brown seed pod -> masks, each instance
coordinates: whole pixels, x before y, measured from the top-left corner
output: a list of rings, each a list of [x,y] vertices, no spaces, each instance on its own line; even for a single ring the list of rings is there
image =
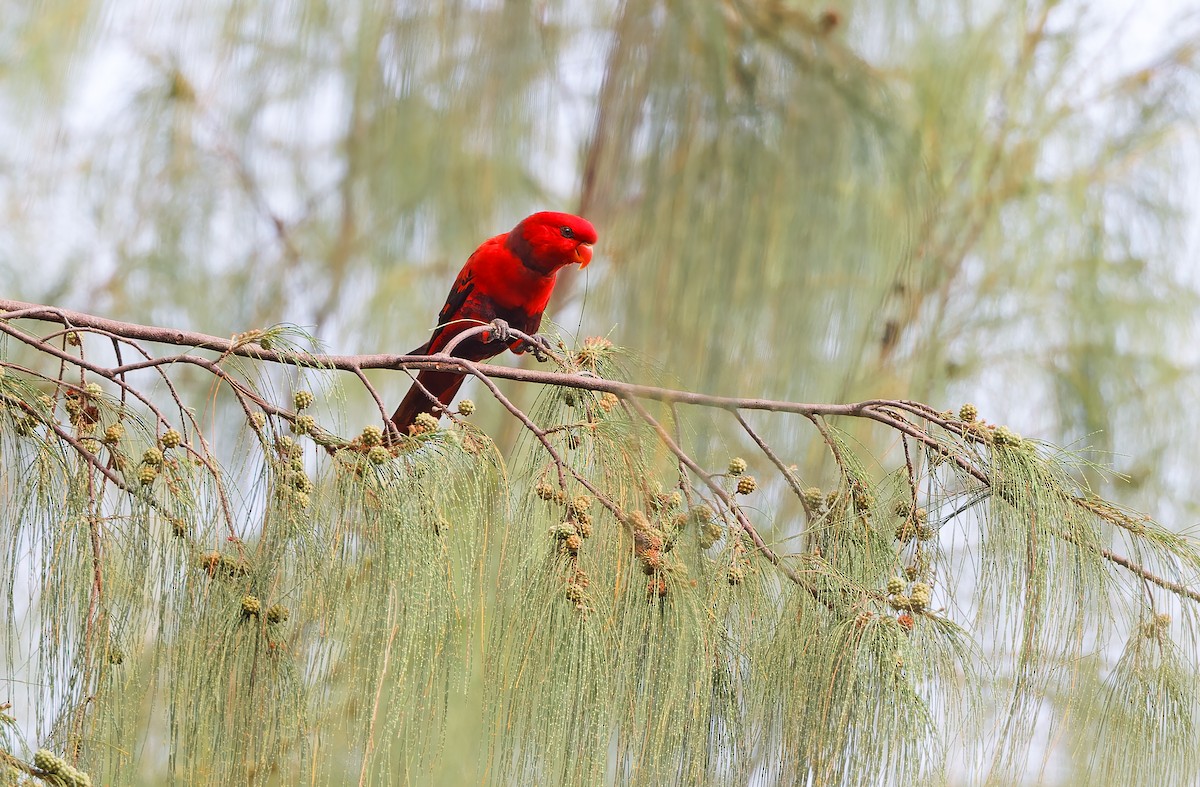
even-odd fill
[[[661,551],[657,549],[648,549],[641,554],[643,570],[647,574],[654,574],[662,568],[663,560]]]

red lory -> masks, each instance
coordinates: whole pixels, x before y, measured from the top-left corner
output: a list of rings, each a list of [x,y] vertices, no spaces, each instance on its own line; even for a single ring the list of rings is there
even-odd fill
[[[574,263],[586,268],[598,237],[592,224],[579,216],[556,212],[538,212],[522,220],[512,231],[488,239],[470,256],[459,273],[438,316],[438,324],[428,342],[410,354],[432,354],[440,352],[459,333],[482,324],[493,324],[489,331],[458,343],[452,354],[475,362],[489,359],[509,349],[518,354],[533,349],[524,340],[513,340],[507,332],[511,328],[532,336],[538,331],[560,269]],[[399,432],[405,435],[420,413],[434,413],[448,406],[465,380],[462,374],[423,370],[391,418]],[[440,407],[422,391],[420,385],[436,397]]]

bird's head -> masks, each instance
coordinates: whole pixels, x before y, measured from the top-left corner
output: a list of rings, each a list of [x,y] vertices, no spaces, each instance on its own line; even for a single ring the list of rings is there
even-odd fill
[[[582,267],[586,267],[592,259],[592,246],[597,240],[597,234],[592,224],[584,219],[567,213],[551,212],[538,212],[524,219],[508,235],[508,247],[524,261],[527,266],[546,274],[550,274],[567,265],[578,263]]]

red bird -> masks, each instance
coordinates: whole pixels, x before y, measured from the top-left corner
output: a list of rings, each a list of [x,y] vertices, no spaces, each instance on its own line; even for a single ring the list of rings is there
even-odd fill
[[[576,262],[583,268],[590,262],[597,235],[592,223],[567,213],[538,212],[522,220],[512,231],[488,239],[471,255],[459,273],[438,316],[438,325],[429,341],[410,354],[432,354],[440,352],[458,333],[482,324],[494,323],[494,328],[487,333],[462,341],[453,350],[453,355],[478,362],[496,356],[507,348],[518,354],[531,349],[524,340],[509,341],[508,327],[533,335],[537,332],[556,281],[557,270]],[[447,408],[466,378],[461,374],[423,370],[390,420],[405,435],[419,414]],[[421,385],[438,399],[441,409],[421,390]]]

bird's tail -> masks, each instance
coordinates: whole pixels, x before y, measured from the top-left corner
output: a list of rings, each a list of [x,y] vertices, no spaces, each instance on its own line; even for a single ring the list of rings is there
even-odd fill
[[[437,398],[443,408],[448,407],[466,378],[460,374],[425,370],[418,373],[417,382],[413,384],[392,417],[391,420],[401,435],[407,435],[410,427],[421,413],[433,413],[437,406],[421,388],[422,386]]]

